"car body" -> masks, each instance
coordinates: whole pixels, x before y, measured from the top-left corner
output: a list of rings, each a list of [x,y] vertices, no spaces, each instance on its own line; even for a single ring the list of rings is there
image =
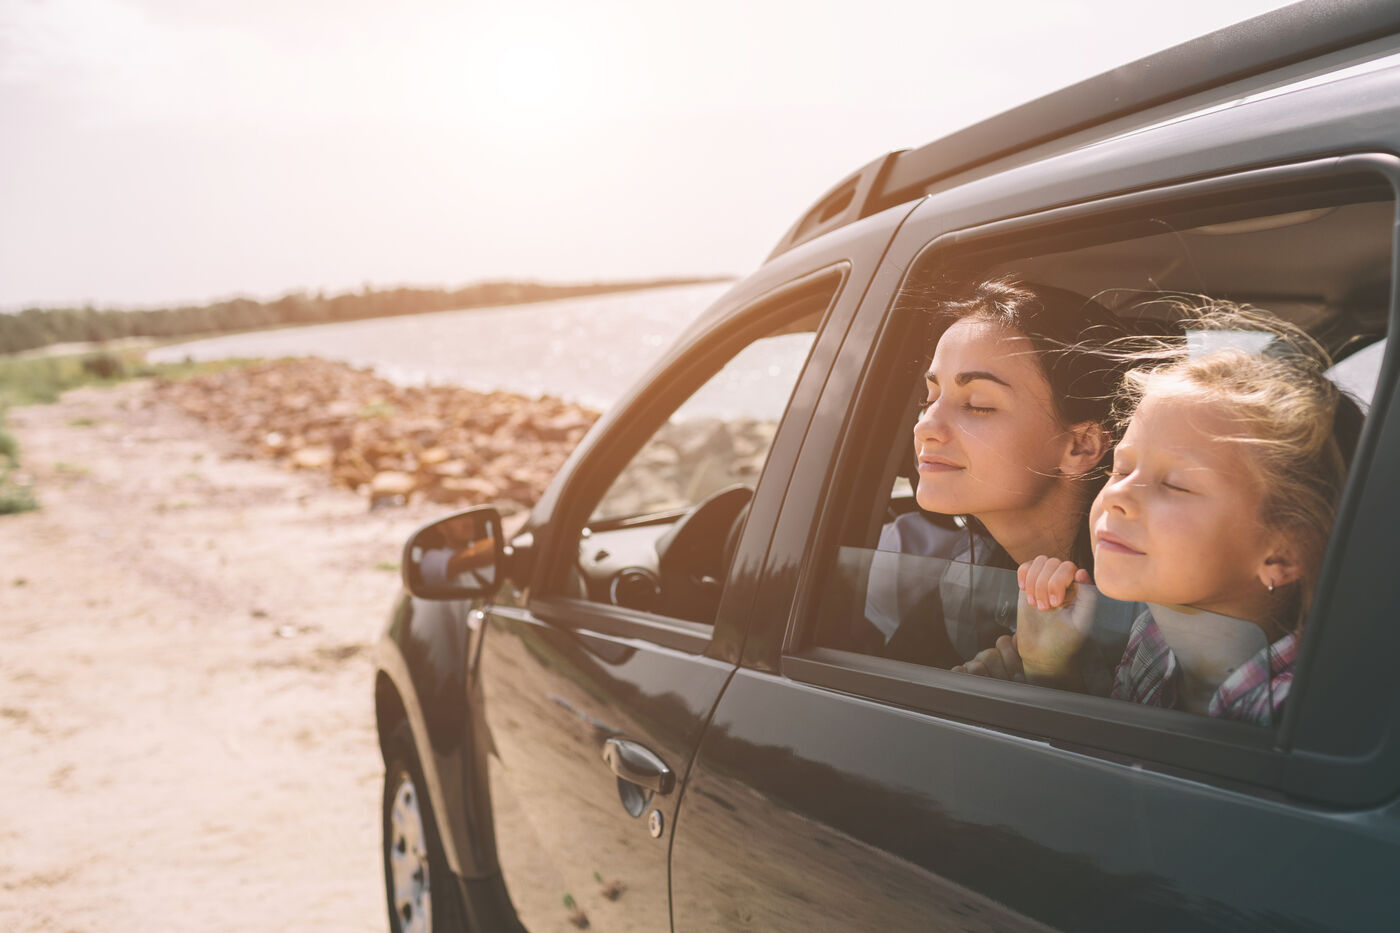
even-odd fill
[[[395,929],[531,930],[1170,929],[1385,929],[1400,918],[1400,703],[1392,659],[1400,658],[1399,505],[1394,492],[1400,437],[1395,362],[1385,339],[1396,320],[1396,194],[1400,189],[1400,12],[1392,4],[1303,2],[1148,58],[912,151],[881,157],[839,184],[795,224],[763,266],[724,295],[585,437],[523,525],[508,533],[494,509],[470,509],[464,533],[435,522],[406,545],[406,584],[377,652],[376,713],[386,760],[386,878]],[[1281,722],[1266,728],[966,675],[865,651],[842,640],[843,625],[867,605],[881,528],[913,507],[903,473],[914,391],[927,359],[915,297],[950,270],[1016,274],[1106,298],[1116,312],[1144,322],[1143,295],[1203,294],[1256,303],[1306,328],[1340,360],[1335,374],[1369,409],[1304,637],[1298,678]],[[434,549],[481,554],[474,579],[425,576],[423,555]],[[718,379],[756,411],[676,417]],[[756,364],[777,388],[767,395],[733,375]]]

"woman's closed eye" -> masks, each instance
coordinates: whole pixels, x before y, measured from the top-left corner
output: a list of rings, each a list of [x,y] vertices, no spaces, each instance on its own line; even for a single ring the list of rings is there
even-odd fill
[[[975,415],[981,415],[994,413],[997,409],[995,407],[974,405],[970,402],[965,402],[960,406],[963,410]],[[917,415],[921,416],[938,400],[936,398],[926,400],[920,403],[917,408]]]

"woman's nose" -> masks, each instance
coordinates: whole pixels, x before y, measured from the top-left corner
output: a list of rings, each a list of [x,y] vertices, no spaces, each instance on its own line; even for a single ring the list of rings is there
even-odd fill
[[[944,417],[940,400],[925,404],[914,425],[914,434],[916,441],[927,439],[937,441],[947,440],[947,423]]]

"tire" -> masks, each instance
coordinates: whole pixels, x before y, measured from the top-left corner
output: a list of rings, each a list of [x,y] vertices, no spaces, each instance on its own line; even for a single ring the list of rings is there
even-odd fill
[[[386,747],[386,767],[382,807],[383,859],[390,930],[394,933],[463,933],[455,880],[447,867],[430,800],[423,791],[426,787],[409,725],[405,720],[395,728]]]

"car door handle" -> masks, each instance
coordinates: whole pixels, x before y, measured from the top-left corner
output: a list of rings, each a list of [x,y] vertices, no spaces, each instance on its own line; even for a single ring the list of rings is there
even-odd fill
[[[669,794],[675,787],[675,774],[659,756],[640,744],[626,739],[610,738],[604,743],[602,757],[616,775],[626,781],[651,790],[663,795]]]

